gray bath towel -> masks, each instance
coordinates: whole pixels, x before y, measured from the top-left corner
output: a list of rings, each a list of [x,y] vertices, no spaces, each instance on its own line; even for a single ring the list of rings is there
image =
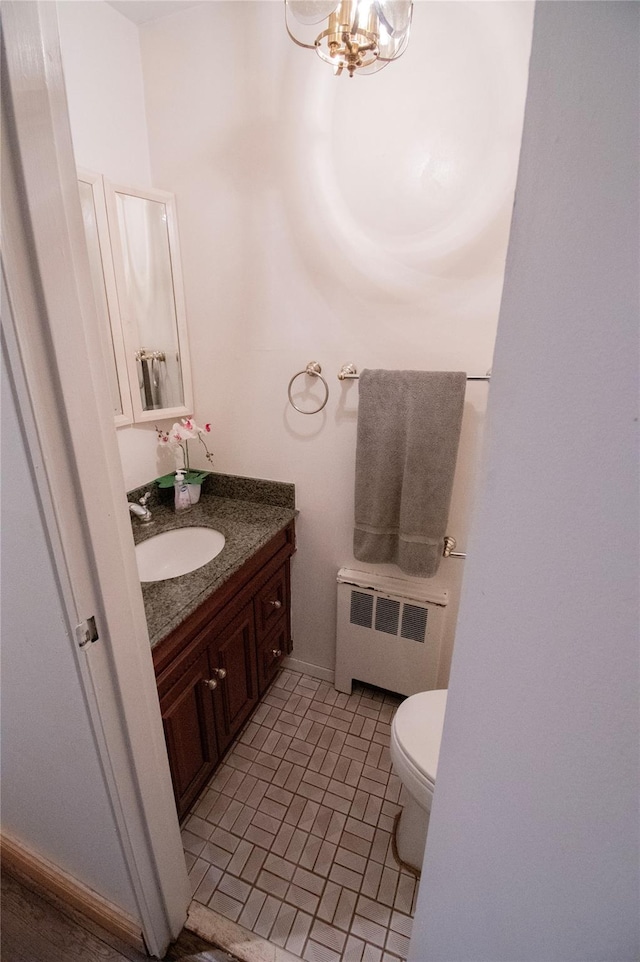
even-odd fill
[[[466,380],[465,372],[437,372],[366,370],[360,374],[356,461],[354,555],[357,560],[376,563],[395,563],[408,575],[430,577],[436,574],[442,556],[461,426]]]

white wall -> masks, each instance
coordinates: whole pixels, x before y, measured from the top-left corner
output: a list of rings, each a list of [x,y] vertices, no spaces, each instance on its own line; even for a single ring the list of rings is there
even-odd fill
[[[31,465],[27,459],[3,346],[2,361],[2,461],[6,467],[2,495],[2,829],[135,917],[139,915],[132,891],[77,674],[72,648],[74,641],[63,610],[56,571],[43,525]]]
[[[116,183],[150,186],[150,167],[141,61],[137,27],[106,3],[95,0],[59,0],[57,7],[61,46],[74,150],[78,165],[100,172]]]
[[[486,464],[472,533],[433,811],[410,957],[415,962],[630,962],[640,957],[639,906],[638,485],[638,59],[640,11],[636,3],[540,3],[537,7],[524,135],[489,408]]]
[[[138,27],[102,0],[58,0],[57,7],[61,47],[76,165],[102,174],[113,183],[142,188],[152,186]],[[117,434],[127,490],[156,477],[157,438],[153,425],[118,428]]]
[[[420,3],[416,6],[412,39],[406,57],[373,77],[337,78],[313,53],[297,49],[286,36],[280,3],[206,3],[140,28],[153,184],[177,194],[197,416],[212,423],[217,470],[295,482],[300,513],[293,588],[294,654],[298,660],[331,670],[334,664],[336,571],[352,561],[353,488],[358,382],[339,383],[335,375],[346,360],[362,367],[445,369],[484,374],[491,365],[520,139],[531,26],[532,6],[520,3]],[[468,386],[462,443],[449,528],[463,550],[488,387],[484,382]],[[312,359],[321,362],[330,387],[330,400],[322,414],[305,418],[287,404],[288,380]],[[446,644],[451,648],[463,561],[444,561],[436,580],[453,588]],[[448,649],[439,682],[447,683]]]

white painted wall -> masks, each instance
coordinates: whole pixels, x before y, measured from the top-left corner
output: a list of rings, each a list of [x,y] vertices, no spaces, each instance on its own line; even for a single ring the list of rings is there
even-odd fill
[[[442,369],[484,373],[491,365],[520,140],[532,16],[530,3],[417,3],[412,38],[406,57],[373,77],[338,78],[311,53],[296,48],[286,36],[280,3],[209,2],[140,28],[153,184],[177,194],[197,416],[212,423],[217,470],[295,482],[300,513],[293,588],[294,656],[302,662],[333,669],[335,640],[335,576],[339,566],[352,563],[353,484],[358,393],[357,381],[340,384],[335,375],[346,360],[362,367]],[[468,386],[462,442],[449,528],[464,551],[488,386],[479,382]],[[312,359],[321,362],[330,387],[330,400],[322,414],[307,418],[287,404],[288,380]],[[444,561],[435,582],[453,588],[440,684],[446,683],[463,562]]]
[[[3,346],[2,359],[2,460],[5,467],[2,491],[2,824],[3,830],[136,918],[138,914],[93,737],[72,650],[75,640],[64,613],[56,570],[41,517],[41,509],[23,439]]]
[[[640,956],[639,906],[638,483],[638,59],[640,11],[636,3],[538,3],[523,143],[490,400],[486,462],[471,540],[434,804],[410,957],[415,962],[631,962]]]
[[[150,186],[150,167],[140,49],[137,26],[101,0],[57,0],[57,11],[74,151],[78,165],[102,173],[112,181],[141,187]]]
[[[102,174],[113,183],[143,188],[152,186],[138,27],[102,0],[57,0],[59,28],[72,137],[77,165]],[[118,428],[117,435],[127,490],[155,478],[157,438],[153,425]]]

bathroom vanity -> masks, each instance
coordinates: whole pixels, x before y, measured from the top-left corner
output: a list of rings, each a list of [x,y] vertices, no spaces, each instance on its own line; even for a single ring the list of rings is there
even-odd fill
[[[226,540],[222,552],[206,565],[178,578],[142,584],[165,735],[179,818],[184,816],[270,684],[291,647],[290,612],[290,559],[295,549],[293,486],[213,475],[210,491],[184,515],[176,514],[171,505],[152,505],[153,524],[146,526],[134,522],[134,536],[137,543],[160,532],[182,526],[210,526],[223,533]],[[247,500],[263,496],[281,504]]]

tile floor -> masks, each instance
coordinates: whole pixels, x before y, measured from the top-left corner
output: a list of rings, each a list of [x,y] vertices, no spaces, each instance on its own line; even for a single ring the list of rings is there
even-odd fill
[[[357,684],[350,696],[335,691],[329,683],[286,669],[279,675],[184,823],[183,840],[196,901],[309,962],[397,962],[407,956],[417,885],[415,877],[395,864],[391,846],[391,832],[398,805],[400,783],[391,770],[389,747],[390,723],[400,698]]]

